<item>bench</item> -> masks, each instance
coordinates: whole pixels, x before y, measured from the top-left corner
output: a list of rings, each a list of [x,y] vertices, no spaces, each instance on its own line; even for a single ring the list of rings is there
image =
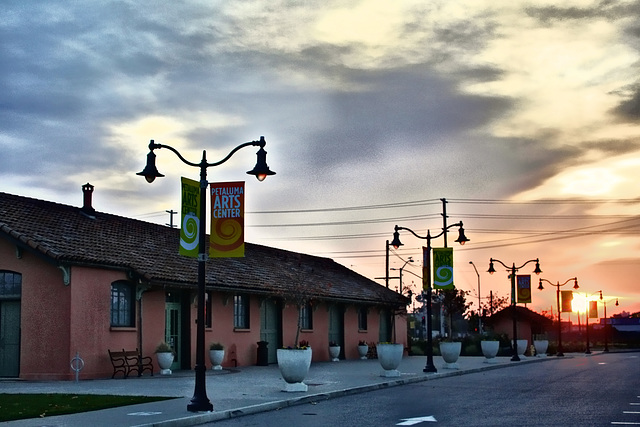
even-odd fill
[[[136,372],[139,378],[145,370],[149,370],[149,371],[153,377],[153,363],[151,357],[143,357],[137,348],[135,351],[125,351],[124,349],[121,351],[114,351],[108,350],[111,362],[113,366],[113,371],[112,378],[115,378],[116,374],[121,373],[123,374],[123,378],[126,378],[134,372]]]

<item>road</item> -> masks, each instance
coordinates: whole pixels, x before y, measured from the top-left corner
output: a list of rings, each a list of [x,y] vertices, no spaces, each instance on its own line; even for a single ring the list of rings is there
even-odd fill
[[[587,426],[640,425],[640,353],[593,354],[589,356],[579,355],[535,363],[433,380],[301,405],[264,413],[216,422],[215,426],[381,426],[412,425],[425,427],[436,424],[450,426]]]

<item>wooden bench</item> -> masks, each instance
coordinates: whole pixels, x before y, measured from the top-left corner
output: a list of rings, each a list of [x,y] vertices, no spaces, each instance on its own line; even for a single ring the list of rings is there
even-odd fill
[[[125,351],[124,349],[121,351],[114,351],[108,350],[111,362],[113,366],[113,371],[112,378],[115,378],[116,374],[121,373],[123,374],[123,378],[127,378],[131,373],[136,372],[139,378],[145,370],[150,370],[149,371],[153,377],[153,363],[151,357],[143,357],[137,348],[135,351]]]

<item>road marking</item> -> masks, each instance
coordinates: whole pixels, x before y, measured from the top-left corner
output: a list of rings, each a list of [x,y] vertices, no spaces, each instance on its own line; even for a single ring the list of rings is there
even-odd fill
[[[133,413],[129,413],[126,415],[135,416],[149,416],[162,414],[162,412],[135,412]]]
[[[640,425],[640,422],[611,422],[611,424],[618,425]]]
[[[418,417],[412,418],[404,419],[403,418],[401,423],[395,424],[398,425],[409,426],[417,424],[424,422],[437,422],[435,418],[432,416],[425,416],[423,417]]]
[[[640,414],[640,412],[636,411],[623,411],[623,413],[628,414]]]
[[[640,403],[630,403],[630,405],[640,405]]]

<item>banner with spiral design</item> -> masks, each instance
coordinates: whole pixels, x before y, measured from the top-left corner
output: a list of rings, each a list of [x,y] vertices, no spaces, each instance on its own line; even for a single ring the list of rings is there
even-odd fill
[[[453,248],[433,248],[433,260],[434,276],[433,285],[434,289],[454,289],[453,278]]]
[[[516,275],[517,283],[517,303],[532,303],[531,296],[531,275]]]
[[[181,218],[179,254],[188,257],[197,258],[199,250],[199,234],[201,229],[199,216],[200,208],[200,186],[199,182],[186,178],[182,177],[181,180],[182,185]]]
[[[211,183],[210,187],[211,195],[211,226],[209,256],[213,258],[236,257],[244,257],[244,196],[245,182]]]

